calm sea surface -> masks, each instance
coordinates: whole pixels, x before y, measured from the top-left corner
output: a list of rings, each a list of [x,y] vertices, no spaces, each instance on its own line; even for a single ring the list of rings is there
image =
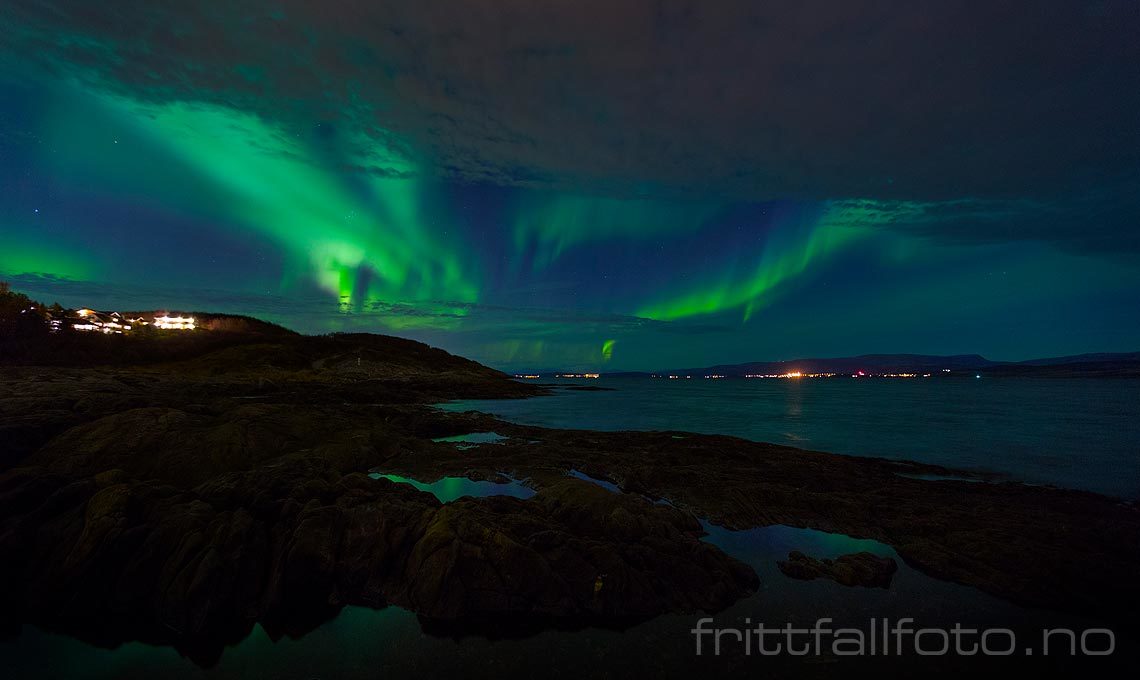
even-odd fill
[[[1018,481],[1090,490],[1125,498],[1140,498],[1140,380],[1100,380],[999,378],[863,379],[668,379],[604,378],[592,380],[554,380],[556,384],[583,384],[613,388],[611,392],[558,390],[554,396],[521,400],[452,402],[443,406],[450,410],[481,410],[514,422],[551,427],[611,430],[677,430],[728,435],[835,453],[912,460],[962,469],[993,472]]]

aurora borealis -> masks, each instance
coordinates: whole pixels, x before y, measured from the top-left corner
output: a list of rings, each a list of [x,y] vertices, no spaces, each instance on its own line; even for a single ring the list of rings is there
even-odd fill
[[[1007,359],[1140,348],[1140,46],[1140,9],[1127,1],[1024,9],[1003,3],[943,3],[938,9],[854,3],[775,9],[725,2],[694,17],[691,3],[376,3],[236,2],[230,3],[17,2],[0,9],[0,277],[48,302],[130,308],[176,307],[253,314],[305,331],[365,330],[410,336],[504,369],[649,369],[864,352],[978,353]]]

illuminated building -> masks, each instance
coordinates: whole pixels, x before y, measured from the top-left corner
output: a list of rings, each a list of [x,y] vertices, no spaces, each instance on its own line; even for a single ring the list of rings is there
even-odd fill
[[[85,332],[101,332],[107,334],[123,334],[137,327],[152,325],[157,329],[170,330],[193,330],[197,327],[196,318],[189,316],[172,316],[164,312],[155,315],[152,322],[143,317],[127,318],[117,312],[104,312],[83,308],[74,311],[74,317],[67,320],[67,325],[73,330]],[[58,330],[64,322],[52,320],[51,324],[52,330]]]
[[[193,330],[197,324],[193,317],[185,316],[172,316],[165,314],[160,316],[156,315],[154,319],[154,327],[165,330]]]

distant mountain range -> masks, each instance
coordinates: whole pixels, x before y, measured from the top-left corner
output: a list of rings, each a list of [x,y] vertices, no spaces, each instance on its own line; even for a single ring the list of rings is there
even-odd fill
[[[713,375],[728,377],[767,375],[786,375],[790,373],[851,375],[861,372],[872,375],[911,373],[939,375],[968,373],[990,375],[1060,377],[1140,377],[1140,352],[1123,353],[1095,353],[1012,362],[993,361],[977,354],[943,356],[912,354],[873,354],[850,357],[830,358],[811,358],[782,361],[728,364],[653,372],[606,373],[607,376],[633,375],[671,375],[701,377]]]

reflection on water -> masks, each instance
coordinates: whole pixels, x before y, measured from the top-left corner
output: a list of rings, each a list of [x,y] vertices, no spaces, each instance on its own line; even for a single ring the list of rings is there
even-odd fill
[[[605,376],[588,382],[613,387],[614,391],[559,391],[549,396],[518,400],[474,400],[443,404],[446,410],[479,410],[515,422],[548,427],[608,430],[666,430],[721,434],[836,453],[917,461],[955,468],[1002,473],[1020,481],[1090,490],[1126,498],[1140,497],[1140,380],[1040,379],[938,379],[676,380]]]
[[[671,677],[714,674],[731,670],[745,677],[757,677],[776,668],[819,669],[819,659],[745,657],[741,655],[695,657],[691,628],[702,614],[662,616],[623,631],[588,629],[570,632],[546,631],[522,639],[438,638],[424,634],[414,613],[395,608],[379,610],[348,606],[335,619],[300,638],[272,640],[259,626],[243,641],[227,649],[216,667],[202,670],[170,649],[131,642],[111,651],[25,626],[17,638],[0,642],[0,660],[14,677],[122,678],[135,677],[188,678],[343,678],[520,677],[537,674],[552,678],[581,678],[605,669],[614,677]],[[827,580],[799,581],[786,578],[774,564],[794,549],[822,559],[860,551],[898,558],[890,547],[874,541],[779,525],[737,532],[706,524],[706,540],[754,567],[761,579],[761,590],[713,617],[717,627],[741,626],[745,620],[775,627],[787,623],[810,625],[820,618],[831,618],[834,626],[866,627],[870,618],[914,618],[916,625],[1000,625],[1033,635],[1044,625],[1092,625],[1016,607],[973,589],[929,578],[901,562],[889,589],[848,588]],[[945,660],[910,659],[922,668],[944,668]],[[828,663],[848,662],[832,658]]]
[[[506,437],[494,432],[478,432],[437,438],[432,439],[433,442],[442,443],[455,443],[457,448],[461,450],[469,449],[482,444],[496,444],[506,439]]]
[[[536,492],[521,481],[504,475],[506,482],[498,482],[469,479],[465,477],[444,477],[434,482],[428,483],[397,475],[372,472],[368,475],[374,479],[386,479],[393,482],[408,484],[419,490],[431,493],[443,503],[448,503],[462,497],[483,497],[503,495],[524,499],[534,496]]]
[[[769,562],[785,559],[790,551],[797,550],[813,557],[833,559],[846,554],[868,552],[880,557],[898,557],[890,546],[874,540],[856,538],[841,534],[777,525],[747,530],[729,530],[702,520],[702,527],[707,533],[703,540],[716,546],[728,554],[755,567],[762,567]]]
[[[573,469],[569,471],[569,476],[594,484],[614,493],[622,493],[620,487],[608,481],[592,477],[582,472]]]
[[[803,383],[797,380],[791,380],[788,385],[785,404],[786,414],[786,418],[793,421],[798,420],[803,414],[803,395],[800,388]]]

